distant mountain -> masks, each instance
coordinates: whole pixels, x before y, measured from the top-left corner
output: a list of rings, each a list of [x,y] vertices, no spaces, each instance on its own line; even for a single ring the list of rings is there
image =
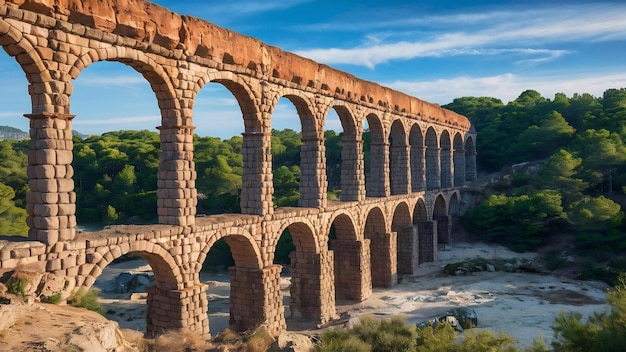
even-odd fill
[[[13,127],[0,125],[0,140],[19,140],[31,138],[30,137],[29,133]],[[83,139],[87,137],[87,135],[83,134],[76,130],[72,130],[72,135],[77,136]]]
[[[88,135],[80,133],[79,131],[73,130],[72,131],[72,135],[75,136],[82,138],[80,139],[84,139],[84,138],[88,137]]]
[[[13,127],[7,126],[0,126],[0,140],[10,139],[15,140],[20,140],[30,138],[29,133]]]

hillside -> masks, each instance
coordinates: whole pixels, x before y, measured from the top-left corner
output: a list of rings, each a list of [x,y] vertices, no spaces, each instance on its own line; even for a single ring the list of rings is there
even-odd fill
[[[13,127],[7,126],[0,126],[0,140],[20,140],[29,138],[29,133]]]

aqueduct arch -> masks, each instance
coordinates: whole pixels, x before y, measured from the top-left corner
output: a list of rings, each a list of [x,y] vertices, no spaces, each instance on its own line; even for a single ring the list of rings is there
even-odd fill
[[[246,330],[263,323],[274,336],[286,328],[280,289],[281,266],[273,263],[277,240],[287,227],[294,237],[292,304],[294,313],[315,323],[326,323],[336,317],[335,298],[363,301],[370,295],[373,286],[393,286],[399,271],[408,272],[419,262],[436,260],[438,239],[449,240],[451,203],[458,202],[458,186],[476,179],[476,132],[465,117],[424,101],[328,67],[189,16],[182,16],[143,0],[85,0],[65,5],[53,0],[0,0],[0,45],[18,62],[30,85],[32,109],[23,113],[31,120],[30,134],[28,216],[29,242],[0,241],[0,272],[34,267],[76,284],[61,292],[68,297],[75,288],[92,285],[102,268],[123,253],[138,252],[145,256],[158,273],[160,289],[152,288],[148,305],[148,334],[184,328],[209,337],[207,287],[198,281],[198,272],[209,249],[218,238],[225,238],[233,250],[236,264],[231,270],[231,281],[247,284],[231,291],[231,327]],[[158,205],[159,224],[114,227],[93,233],[76,233],[76,196],[72,177],[71,84],[89,64],[105,60],[129,65],[142,74],[152,87],[161,112]],[[198,93],[209,81],[224,85],[236,98],[244,121],[242,213],[196,217],[197,192],[193,148],[193,107]],[[293,101],[303,128],[301,198],[299,208],[275,208],[272,199],[271,113],[281,96]],[[328,110],[335,109],[343,126],[341,201],[328,201],[323,128]],[[398,232],[412,251],[398,256]],[[329,232],[333,224],[339,236],[329,244]],[[367,141],[362,138],[366,123],[370,133]]]

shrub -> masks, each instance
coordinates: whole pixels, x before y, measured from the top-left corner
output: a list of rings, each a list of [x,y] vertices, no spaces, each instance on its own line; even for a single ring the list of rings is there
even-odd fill
[[[171,330],[162,335],[158,336],[155,340],[151,350],[156,351],[204,351],[210,347],[212,347],[201,336],[193,332],[185,330]]]
[[[269,333],[266,328],[262,327],[253,332],[248,338],[246,342],[245,349],[246,352],[262,352],[267,351],[274,341],[274,339]]]
[[[62,294],[60,293],[56,293],[46,298],[45,303],[54,304],[58,304],[62,299]]]
[[[85,308],[89,310],[94,311],[104,316],[105,311],[98,301],[99,289],[91,288],[88,290],[81,289],[68,301],[72,306]]]
[[[455,330],[446,322],[440,323],[433,327],[429,325],[419,329],[414,325],[407,325],[402,317],[397,316],[390,319],[377,320],[370,316],[363,316],[351,330],[337,329],[328,330],[323,333],[314,348],[315,352],[344,351],[352,351],[356,352],[367,351],[449,352],[500,351],[510,352],[519,351],[516,340],[504,332],[495,333],[487,331],[466,330],[463,338],[458,338]],[[527,351],[543,352],[547,351],[541,340],[535,340],[533,346],[525,350]]]
[[[331,352],[335,351],[356,352],[368,352],[372,351],[371,345],[361,340],[356,336],[347,330],[338,328],[340,329],[332,329],[327,331],[322,334],[319,341],[314,347],[314,351],[319,352]]]
[[[5,286],[7,287],[7,292],[17,295],[22,296],[20,297],[25,298],[25,290],[27,282],[25,279],[20,279],[13,277],[12,277],[6,282]]]
[[[414,351],[417,339],[417,328],[413,325],[406,325],[404,317],[399,316],[395,316],[389,319],[383,319],[379,320],[375,319],[371,316],[364,316],[359,321],[352,329],[354,333],[362,340],[372,346],[372,350],[381,352],[390,351]]]
[[[554,333],[555,339],[552,344],[554,351],[614,351],[623,350],[623,346],[626,346],[626,274],[622,273],[618,278],[618,283],[613,290],[607,294],[607,300],[610,306],[610,310],[595,314],[589,317],[587,321],[583,323],[581,314],[577,312],[566,313],[562,312],[556,319],[552,328]]]

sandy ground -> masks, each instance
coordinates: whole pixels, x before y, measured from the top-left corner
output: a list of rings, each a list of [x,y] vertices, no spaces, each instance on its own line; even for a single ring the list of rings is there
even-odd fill
[[[401,283],[391,289],[375,289],[369,300],[359,303],[338,300],[337,309],[343,320],[353,321],[362,314],[372,314],[378,317],[405,316],[408,322],[416,323],[442,315],[449,309],[456,307],[471,307],[476,311],[478,318],[478,328],[496,331],[504,331],[519,340],[520,345],[530,345],[534,339],[541,335],[547,343],[552,339],[551,325],[560,311],[576,311],[586,316],[607,308],[605,297],[607,286],[601,282],[575,280],[540,274],[492,272],[481,272],[466,276],[450,276],[443,274],[442,269],[446,264],[472,258],[533,258],[534,254],[513,253],[503,248],[479,243],[459,242],[440,248],[437,262],[422,264],[415,275],[404,277]],[[95,283],[101,290],[101,302],[107,311],[107,317],[118,322],[121,327],[145,332],[145,294],[119,294],[111,292],[112,283],[119,273],[126,271],[149,271],[150,267],[141,260],[134,260],[109,266]],[[209,285],[209,321],[212,334],[216,334],[228,327],[229,309],[229,278],[227,273],[202,274],[201,280]],[[281,285],[287,312],[290,278],[284,277]],[[301,330],[297,323],[288,321],[288,329]]]

